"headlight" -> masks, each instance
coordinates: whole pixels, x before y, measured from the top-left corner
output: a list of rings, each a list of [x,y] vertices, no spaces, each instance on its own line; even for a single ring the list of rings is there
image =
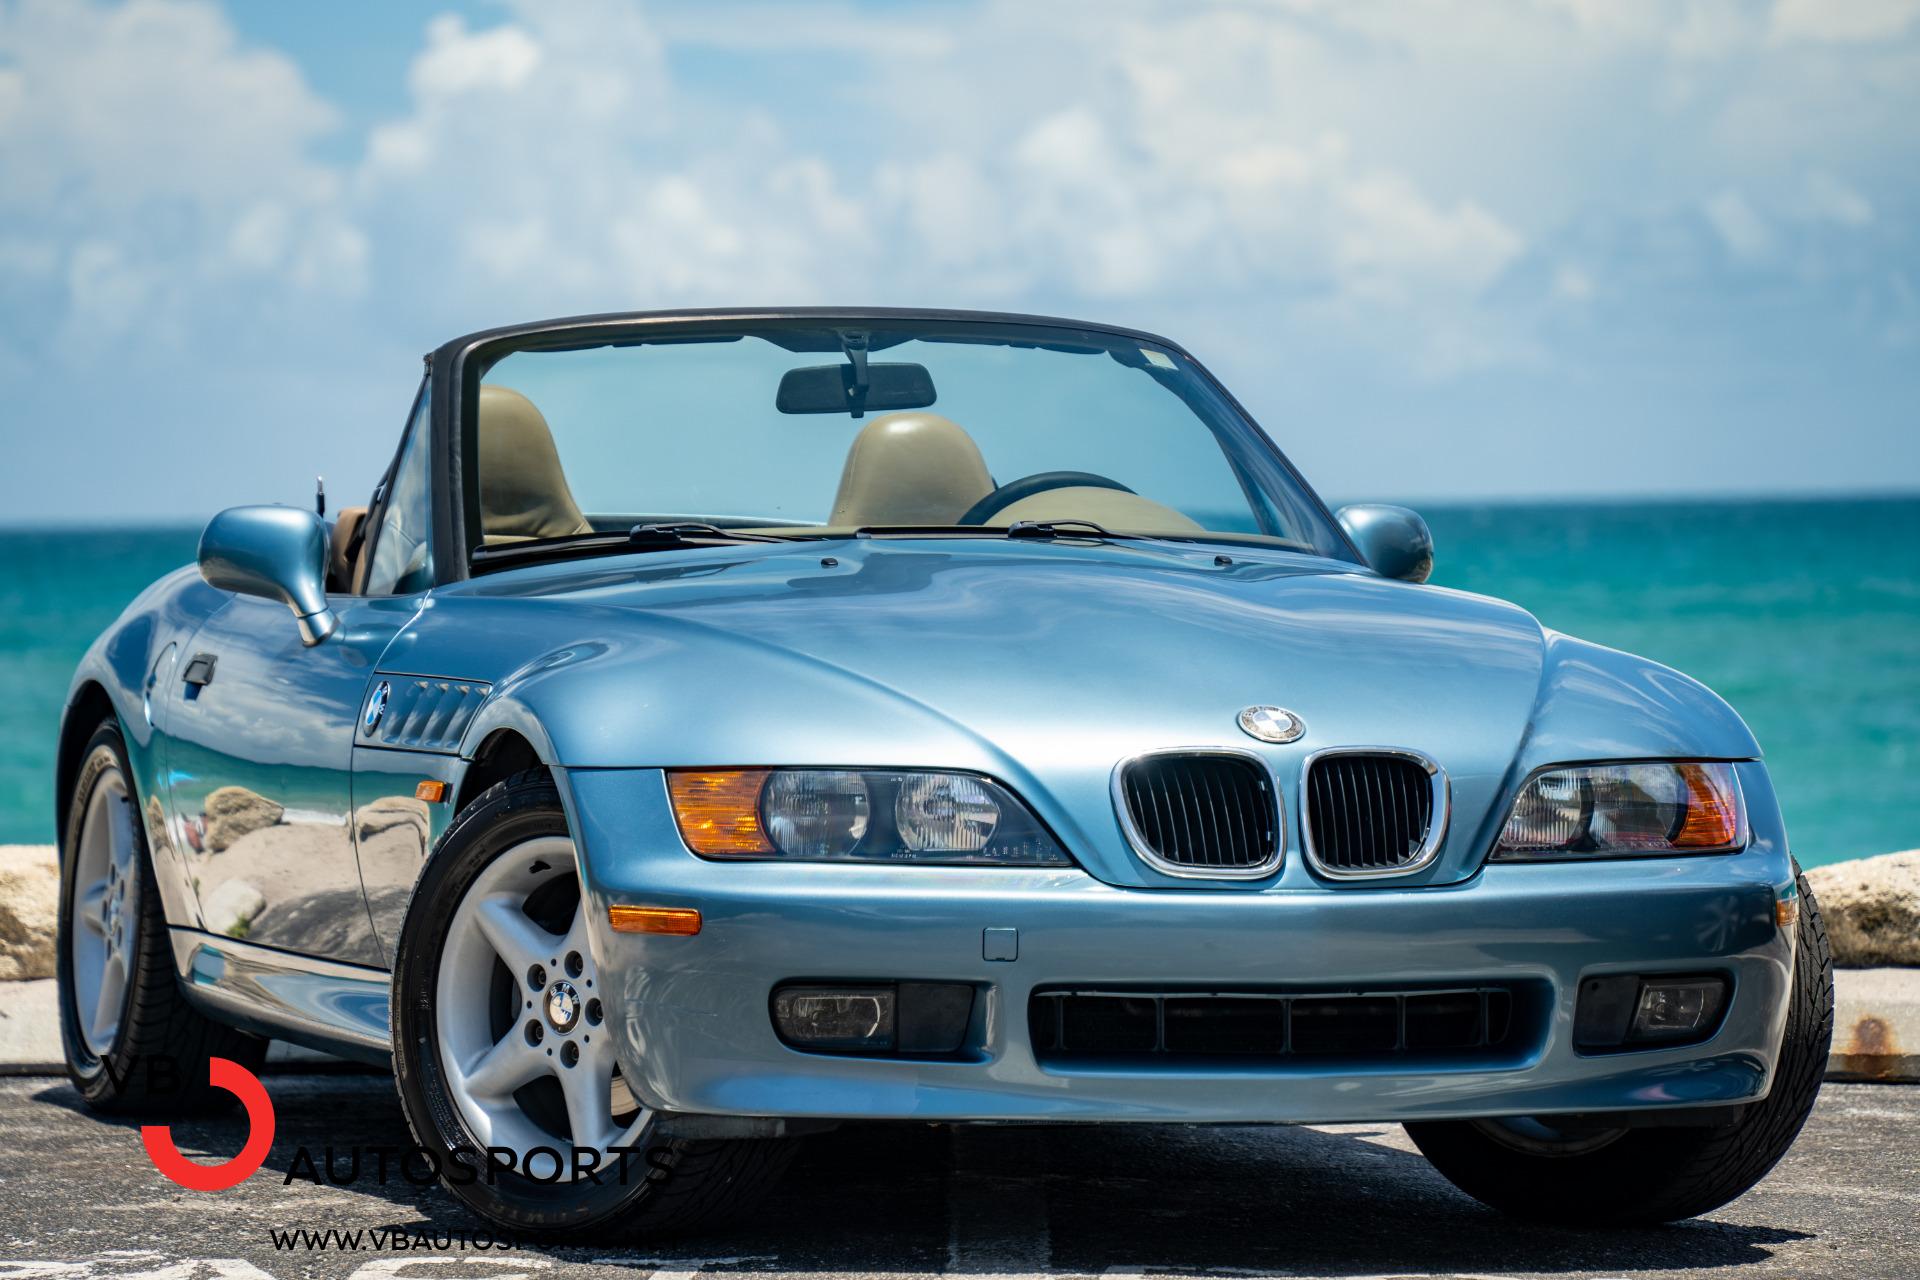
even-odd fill
[[[1550,770],[1531,777],[1515,803],[1491,857],[1511,861],[1573,857],[1598,858],[1732,852],[1744,847],[1743,805],[1735,772],[1731,764],[1647,762],[1564,767]]]
[[[756,769],[668,771],[669,791],[680,833],[690,849],[703,857],[1023,866],[1069,866],[1072,862],[1023,803],[994,780],[973,774],[920,770]]]

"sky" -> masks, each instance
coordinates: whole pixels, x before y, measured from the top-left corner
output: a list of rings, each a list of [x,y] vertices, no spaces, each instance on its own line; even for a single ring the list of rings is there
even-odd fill
[[[196,0],[0,0],[0,524],[193,520],[236,502],[307,501],[319,473],[338,504],[363,500],[395,447],[425,351],[463,331],[584,312],[742,304],[920,305],[1039,311],[1165,332],[1215,369],[1322,493],[1333,499],[1463,500],[1920,491],[1920,0],[1437,0],[1206,2],[687,3]]]

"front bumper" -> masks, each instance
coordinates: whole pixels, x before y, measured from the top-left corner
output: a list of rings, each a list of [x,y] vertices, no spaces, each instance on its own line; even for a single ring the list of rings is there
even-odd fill
[[[570,771],[562,779],[582,856],[595,950],[623,1072],[644,1102],[670,1111],[747,1116],[1079,1121],[1280,1122],[1390,1121],[1731,1104],[1765,1096],[1782,1034],[1793,961],[1791,935],[1775,925],[1776,895],[1794,881],[1785,851],[1767,831],[1739,856],[1487,868],[1463,884],[1415,889],[1153,890],[1114,888],[1078,871],[706,862],[681,845],[658,770]],[[1027,1027],[1029,994],[1049,987],[1282,987],[1317,990],[1530,983],[1544,994],[1541,1015],[1523,1046],[1497,1063],[1408,1058],[1351,1065],[1295,1058],[1257,1067],[1154,1063],[1068,1067],[1037,1060]],[[965,1060],[929,1061],[808,1054],[784,1046],[768,1018],[770,990],[789,980],[967,982],[984,994],[976,1051]],[[1685,1047],[1591,1056],[1575,1053],[1570,1036],[1580,978],[1609,972],[1725,972],[1734,988],[1724,1021],[1709,1041]],[[610,903],[699,908],[706,923],[695,938],[618,934],[605,927]],[[1018,930],[1017,960],[984,959],[984,929]]]

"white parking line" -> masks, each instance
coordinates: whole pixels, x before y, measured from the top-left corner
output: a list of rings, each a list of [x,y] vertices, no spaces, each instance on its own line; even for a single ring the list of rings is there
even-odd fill
[[[770,1262],[775,1260],[772,1255],[742,1255],[696,1259],[660,1259],[632,1256],[626,1256],[592,1259],[582,1265],[605,1266],[652,1270],[651,1280],[693,1280],[708,1268],[719,1266],[737,1269],[749,1262]]]

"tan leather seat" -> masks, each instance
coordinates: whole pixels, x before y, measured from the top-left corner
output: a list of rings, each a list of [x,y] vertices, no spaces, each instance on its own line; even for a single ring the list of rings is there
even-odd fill
[[[367,506],[341,507],[336,517],[330,536],[327,589],[332,592],[349,593],[356,590],[360,565],[366,543],[361,536],[363,523],[368,513]]]
[[[523,394],[503,386],[481,385],[478,415],[480,504],[483,536],[490,541],[557,537],[593,531],[572,496],[548,424],[538,409]]]
[[[905,411],[878,416],[860,432],[849,449],[829,522],[833,526],[951,524],[995,487],[977,445],[960,426],[939,415],[923,411]]]

